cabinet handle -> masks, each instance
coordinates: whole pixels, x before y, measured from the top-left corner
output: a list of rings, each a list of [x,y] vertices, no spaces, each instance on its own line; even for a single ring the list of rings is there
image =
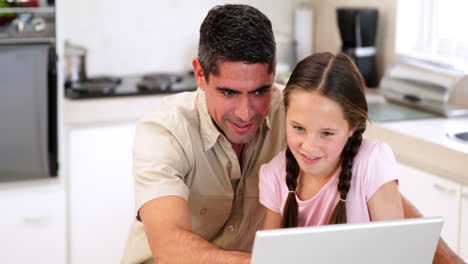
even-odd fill
[[[23,219],[24,222],[30,224],[39,224],[47,221],[49,217],[42,215],[37,215],[35,216],[24,216]]]
[[[447,188],[447,187],[440,185],[442,184],[434,183],[433,186],[435,189],[441,192],[448,193],[446,194],[452,195],[456,193],[456,190]]]
[[[462,196],[464,199],[468,199],[468,193],[463,192],[462,195]]]

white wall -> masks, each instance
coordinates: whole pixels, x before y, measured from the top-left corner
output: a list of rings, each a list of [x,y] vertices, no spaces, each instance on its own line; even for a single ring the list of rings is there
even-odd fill
[[[70,42],[88,47],[88,61],[87,65],[88,75],[107,74],[138,74],[146,72],[163,71],[182,71],[191,69],[191,60],[197,55],[199,26],[210,8],[217,4],[230,3],[240,3],[252,5],[258,8],[269,17],[272,22],[275,34],[279,38],[292,35],[294,9],[299,5],[300,0],[259,0],[229,1],[201,0],[197,1],[187,0],[139,0],[135,1],[121,0],[58,0],[56,4],[58,29],[57,35],[59,50],[63,49],[64,42],[67,38]]]

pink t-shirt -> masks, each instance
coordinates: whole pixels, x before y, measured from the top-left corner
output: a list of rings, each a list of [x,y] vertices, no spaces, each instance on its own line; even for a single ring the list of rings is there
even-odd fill
[[[363,139],[361,146],[353,162],[352,175],[350,187],[347,197],[346,205],[347,213],[347,223],[369,222],[370,218],[367,203],[374,193],[385,183],[393,180],[397,180],[396,171],[396,163],[395,158],[391,149],[388,145],[374,139]],[[286,171],[285,149],[268,163],[261,166],[259,177],[259,190],[260,202],[269,209],[282,215],[283,208],[288,194],[288,189],[285,181]],[[339,193],[337,187],[339,175],[341,167],[337,171],[314,197],[305,201],[300,200],[296,194],[296,198],[298,205],[298,226],[306,226],[327,225],[331,214],[339,199]]]

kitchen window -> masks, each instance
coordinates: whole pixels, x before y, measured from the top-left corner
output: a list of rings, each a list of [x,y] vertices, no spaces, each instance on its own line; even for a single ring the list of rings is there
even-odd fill
[[[468,72],[468,34],[465,33],[464,27],[468,21],[466,10],[468,10],[468,1],[464,0],[397,0],[397,7],[396,44],[396,52],[401,55],[423,59],[442,64],[448,64],[454,67]]]

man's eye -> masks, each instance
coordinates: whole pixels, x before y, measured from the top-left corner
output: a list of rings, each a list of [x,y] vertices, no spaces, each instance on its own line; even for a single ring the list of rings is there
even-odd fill
[[[265,89],[261,89],[263,90],[255,91],[255,95],[260,96],[266,93],[268,91]]]
[[[230,97],[234,95],[235,94],[231,91],[222,91],[223,95],[227,97]]]

